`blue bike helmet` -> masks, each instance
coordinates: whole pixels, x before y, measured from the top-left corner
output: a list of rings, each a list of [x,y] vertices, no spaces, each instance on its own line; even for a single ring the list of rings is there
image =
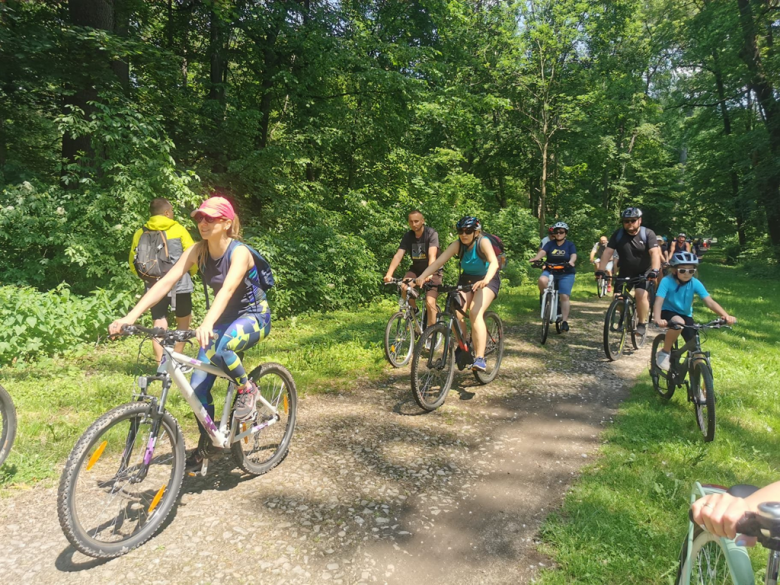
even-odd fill
[[[481,229],[481,223],[479,219],[475,217],[471,216],[464,216],[458,221],[456,225],[456,229],[468,229],[477,230]]]
[[[694,254],[689,252],[681,251],[673,254],[669,264],[674,267],[681,265],[693,265],[695,266],[699,264],[698,257]]]

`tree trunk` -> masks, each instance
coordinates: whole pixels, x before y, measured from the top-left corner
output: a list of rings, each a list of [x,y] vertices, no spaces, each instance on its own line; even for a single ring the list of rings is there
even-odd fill
[[[546,233],[546,228],[545,224],[546,218],[546,212],[545,208],[546,204],[547,177],[548,155],[548,141],[545,140],[541,149],[542,161],[542,172],[540,184],[540,192],[538,205],[539,231],[540,237],[544,237]]]
[[[112,0],[69,0],[68,5],[70,20],[73,25],[109,31],[113,31],[114,23],[114,5]],[[99,83],[94,82],[101,76],[101,64],[107,69],[109,65],[107,58],[103,64],[95,55],[91,55],[92,60],[88,65],[91,69],[86,77],[70,81],[75,92],[64,99],[65,113],[70,113],[68,106],[74,106],[82,110],[88,118],[95,109],[88,103],[97,100]],[[79,136],[74,138],[65,133],[62,140],[62,158],[72,164],[81,151],[90,157],[93,153],[90,136]]]
[[[740,57],[746,65],[750,76],[750,86],[755,94],[762,112],[764,124],[767,130],[772,158],[776,160],[780,154],[780,108],[774,94],[774,88],[769,77],[765,73],[758,44],[756,26],[750,0],[738,0],[743,41]],[[765,179],[762,183],[760,198],[767,215],[768,231],[775,255],[780,260],[780,167],[770,162],[767,166],[768,171]]]

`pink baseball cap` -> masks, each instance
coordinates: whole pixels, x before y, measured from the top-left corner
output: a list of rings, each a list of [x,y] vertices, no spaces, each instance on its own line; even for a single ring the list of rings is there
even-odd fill
[[[230,202],[222,196],[214,196],[203,202],[199,208],[191,213],[191,217],[195,218],[197,214],[202,214],[214,218],[224,218],[230,220],[235,220],[235,212]]]

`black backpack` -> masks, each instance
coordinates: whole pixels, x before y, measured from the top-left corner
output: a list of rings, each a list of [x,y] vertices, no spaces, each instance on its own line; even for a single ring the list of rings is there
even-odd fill
[[[166,231],[151,230],[144,227],[136,248],[133,263],[139,277],[149,284],[153,284],[168,273],[175,263],[169,253]]]

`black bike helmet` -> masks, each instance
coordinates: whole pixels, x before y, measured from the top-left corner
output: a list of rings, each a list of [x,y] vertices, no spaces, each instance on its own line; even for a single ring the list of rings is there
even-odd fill
[[[675,252],[670,260],[670,266],[675,267],[681,265],[693,265],[695,266],[699,264],[698,258],[695,254],[688,252],[683,251],[679,252]]]
[[[479,219],[475,217],[471,216],[464,216],[458,221],[456,225],[456,229],[470,229],[477,230],[481,229],[481,223]]]
[[[642,217],[642,213],[641,209],[634,207],[629,207],[622,212],[621,217],[623,219],[629,219],[640,218]]]

